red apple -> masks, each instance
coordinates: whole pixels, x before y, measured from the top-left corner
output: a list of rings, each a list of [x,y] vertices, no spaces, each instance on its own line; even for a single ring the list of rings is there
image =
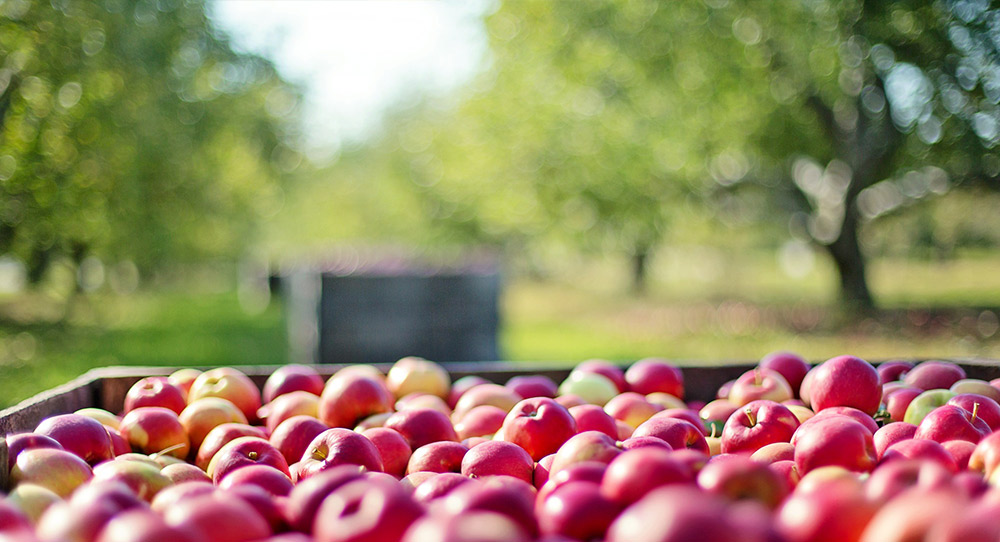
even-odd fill
[[[167,510],[183,501],[191,499],[197,496],[214,494],[217,490],[209,478],[208,482],[203,480],[182,482],[172,485],[158,492],[150,504],[150,508],[154,511],[162,515]]]
[[[772,464],[781,461],[794,461],[794,446],[788,442],[775,442],[760,447],[749,456],[752,461],[764,464]]]
[[[783,478],[767,466],[756,462],[743,455],[728,455],[710,460],[697,475],[697,485],[707,492],[723,496],[732,500],[748,499],[756,501],[771,509],[776,508],[791,490]]]
[[[213,427],[204,438],[197,452],[195,463],[200,469],[207,470],[212,459],[226,444],[240,437],[252,437],[265,438],[263,431],[259,428],[242,423],[235,423],[229,422]]]
[[[957,394],[975,394],[988,397],[993,400],[1000,402],[1000,389],[993,386],[987,381],[979,379],[970,379],[966,378],[956,382],[948,389]]]
[[[154,406],[141,406],[131,410],[124,416],[120,425],[120,435],[128,441],[132,448],[146,454],[161,453],[179,458],[186,458],[190,451],[190,444],[188,436],[175,411],[164,407]]]
[[[457,473],[461,472],[463,459],[469,448],[460,443],[448,441],[440,441],[427,444],[413,451],[409,459],[406,469],[407,474],[420,471],[426,471],[438,473],[452,472]]]
[[[798,419],[788,408],[774,401],[756,400],[745,405],[738,411],[733,413],[725,424],[721,437],[721,453],[751,453],[768,444],[789,441],[799,425]]]
[[[665,417],[661,418],[655,417],[642,424],[632,433],[632,437],[651,436],[660,438],[667,442],[673,449],[678,450],[686,448],[691,448],[707,454],[709,450],[705,437],[694,425],[687,421],[675,418]]]
[[[224,445],[212,458],[206,471],[216,485],[230,473],[238,469],[257,464],[267,465],[278,470],[287,476],[290,476],[288,465],[283,455],[272,445],[265,438],[247,436],[249,437],[239,437]]]
[[[576,423],[578,433],[589,431],[599,431],[607,435],[612,438],[617,439],[618,433],[617,426],[614,419],[600,406],[592,404],[583,404],[569,407],[568,411],[573,417]]]
[[[8,470],[12,470],[17,457],[21,452],[29,449],[46,448],[62,450],[64,449],[60,443],[50,437],[33,433],[14,433],[6,436],[5,438],[7,450],[8,466]]]
[[[903,379],[907,384],[924,390],[939,389],[947,389],[960,380],[966,379],[966,373],[960,366],[954,363],[941,361],[926,361],[918,364],[912,369],[906,373]]]
[[[743,374],[733,383],[727,400],[740,407],[754,400],[770,400],[776,402],[781,402],[792,398],[794,394],[792,388],[781,374],[770,369],[762,368],[756,368]]]
[[[947,468],[937,461],[905,458],[886,462],[879,465],[871,474],[865,485],[865,491],[868,498],[881,505],[888,502],[910,488],[917,487],[928,489],[939,489],[949,485],[955,471]]]
[[[800,427],[804,426],[808,427],[817,422],[823,419],[834,416],[843,416],[848,417],[862,424],[872,433],[876,432],[879,427],[876,421],[872,417],[857,409],[846,407],[830,407],[819,412],[804,422],[800,423]],[[790,441],[794,444],[795,438]]]
[[[383,464],[383,471],[400,479],[405,475],[412,451],[405,439],[397,432],[391,429],[379,427],[363,430],[361,434],[372,441],[378,451]]]
[[[912,401],[924,392],[920,388],[906,386],[890,392],[885,395],[885,399],[886,409],[889,414],[892,421],[900,422],[904,420],[907,409]]]
[[[491,436],[500,430],[507,415],[505,411],[497,407],[490,405],[481,405],[471,409],[461,419],[453,425],[460,440],[464,440],[471,437],[482,436]]]
[[[706,429],[706,434],[712,434],[712,427],[715,427],[715,435],[721,435],[726,421],[740,407],[726,399],[716,399],[706,404],[699,412],[699,416]]]
[[[829,465],[840,466],[850,470],[864,472],[869,471],[875,466],[877,459],[871,433],[864,425],[846,416],[830,416],[804,428],[800,428],[795,435],[795,463],[800,473],[804,475],[816,468]]]
[[[154,406],[166,408],[178,414],[187,406],[187,394],[184,389],[171,383],[167,377],[147,377],[139,380],[127,391],[124,401],[124,409],[126,413],[138,407]]]
[[[167,524],[161,516],[147,509],[133,509],[114,516],[105,525],[94,542],[206,542],[210,541],[202,534],[185,525],[172,526]]]
[[[164,518],[167,524],[176,527],[187,527],[199,533],[203,539],[215,542],[248,542],[262,539],[272,534],[270,527],[263,517],[248,503],[241,499],[218,493],[199,496],[180,502],[165,511]]]
[[[433,513],[422,517],[412,524],[403,538],[403,542],[525,542],[533,539],[528,532],[513,520],[499,513],[483,511],[471,511],[456,515],[444,513]]]
[[[988,424],[975,414],[955,405],[946,404],[931,411],[919,424],[914,439],[928,439],[940,442],[958,439],[977,443],[985,436],[992,432]]]
[[[447,404],[445,400],[437,396],[419,392],[415,392],[398,399],[395,403],[395,408],[397,411],[406,409],[419,408],[430,408],[436,410],[448,416],[452,415],[452,410]]]
[[[220,367],[205,372],[198,376],[192,385],[188,395],[188,401],[189,405],[202,398],[214,397],[226,399],[235,404],[248,420],[255,420],[262,403],[260,390],[247,375],[234,368],[228,367]]]
[[[349,482],[362,479],[362,475],[366,469],[359,465],[343,464],[318,473],[297,483],[289,495],[284,508],[286,518],[290,527],[298,532],[311,533],[316,515],[323,500],[331,493],[338,488]]]
[[[619,393],[623,393],[630,390],[625,378],[625,371],[619,366],[606,360],[598,359],[592,359],[581,362],[573,368],[574,371],[595,373],[604,376],[614,383]]]
[[[695,541],[702,542],[748,542],[730,523],[728,506],[724,500],[694,487],[682,485],[671,485],[653,490],[640,500],[625,509],[609,526],[606,542],[634,542],[638,541],[679,542]]]
[[[564,484],[547,496],[536,509],[540,530],[543,535],[554,535],[565,536],[575,540],[603,539],[608,528],[619,512],[619,506],[602,493],[600,483],[589,481],[572,481]]]
[[[952,457],[959,472],[966,471],[972,454],[975,449],[977,444],[964,440],[950,440],[941,444]]]
[[[665,410],[662,406],[649,402],[644,395],[633,392],[624,392],[610,399],[604,406],[605,411],[614,419],[624,422],[633,429],[648,419],[656,413]]]
[[[269,432],[274,430],[280,423],[289,418],[300,415],[310,416],[316,418],[318,416],[320,397],[309,392],[299,390],[280,395],[272,401],[263,405],[258,411],[258,418],[263,419]]]
[[[877,505],[866,498],[860,486],[829,481],[821,484],[814,490],[802,490],[802,484],[782,503],[775,518],[776,529],[790,542],[838,542],[857,541],[863,531],[878,509]]]
[[[211,478],[201,469],[189,463],[180,463],[165,466],[160,470],[161,474],[168,478],[174,485],[184,482],[191,481],[199,481],[211,483]]]
[[[876,366],[878,372],[880,377],[880,382],[883,384],[900,380],[907,372],[913,368],[914,364],[910,362],[898,360],[894,360],[881,363]]]
[[[268,439],[271,444],[276,447],[290,465],[300,460],[315,437],[330,428],[325,424],[312,416],[298,415],[287,419],[280,423],[273,431]],[[240,435],[244,437],[253,435]]]
[[[554,398],[557,393],[558,386],[552,379],[544,375],[519,375],[509,379],[504,386],[512,390],[524,399],[539,397],[543,397]]]
[[[542,397],[521,400],[507,415],[500,430],[497,434],[497,439],[516,444],[528,452],[534,462],[543,457],[557,451],[560,446],[577,432],[576,422],[568,410],[550,398]]]
[[[218,484],[219,489],[228,489],[240,485],[248,484],[259,487],[266,491],[269,495],[282,497],[286,496],[291,492],[293,485],[288,475],[273,467],[263,464],[254,464],[237,469],[224,476]]]
[[[572,437],[563,444],[556,453],[551,466],[550,475],[554,476],[561,470],[574,463],[585,461],[597,461],[603,463],[609,463],[622,452],[615,439],[600,431],[584,431]]]
[[[765,355],[760,361],[758,365],[760,368],[773,370],[782,375],[790,386],[793,392],[793,396],[798,397],[798,392],[803,379],[811,367],[804,358],[794,353],[786,351],[777,351]]]
[[[395,430],[403,436],[413,450],[431,442],[444,441],[453,441],[458,442],[458,436],[451,422],[447,416],[436,410],[424,408],[416,408],[394,413],[385,423],[384,427]]]
[[[107,429],[99,422],[89,417],[76,414],[67,414],[48,417],[37,426],[33,433],[49,437],[58,442],[65,450],[75,454],[92,465],[113,457],[112,441]]]
[[[219,495],[236,497],[246,502],[267,522],[272,531],[279,532],[287,530],[287,523],[284,518],[283,507],[288,498],[283,496],[276,496],[258,485],[246,483],[220,489]],[[239,476],[239,470],[232,476]]]
[[[247,418],[239,408],[230,401],[219,397],[207,397],[191,402],[178,417],[189,436],[191,448],[197,449],[201,446],[202,442],[211,430],[224,423],[231,423],[248,424]]]
[[[128,486],[138,497],[150,503],[157,493],[171,484],[171,480],[161,474],[159,467],[146,462],[119,458],[114,460],[103,462],[95,467],[93,481],[112,481],[121,482]]]
[[[978,442],[974,451],[969,460],[969,469],[974,471],[983,473],[986,479],[992,478],[993,474],[1000,465],[1000,432],[994,432]]]
[[[508,412],[522,399],[516,392],[498,384],[488,383],[475,386],[465,392],[456,404],[453,412],[452,419],[457,421],[462,419],[468,411],[477,406],[484,405],[491,405]]]
[[[423,509],[396,481],[384,482],[369,479],[349,482],[332,491],[323,501],[316,516],[313,532],[317,542],[359,542],[374,541],[399,542],[408,529],[423,513]]]
[[[947,404],[958,406],[971,413],[975,413],[977,417],[981,419],[990,427],[991,431],[1000,429],[1000,404],[988,397],[979,394],[969,393],[961,393],[948,400]]]
[[[884,453],[889,447],[900,441],[911,439],[916,434],[917,427],[911,424],[900,421],[887,424],[877,430],[873,435],[873,442],[876,451],[877,457],[881,460]]]
[[[463,394],[470,389],[480,384],[486,384],[491,382],[477,375],[467,375],[453,382],[449,393],[448,404],[450,408],[454,409]]]
[[[464,455],[461,465],[461,473],[466,476],[477,477],[505,475],[520,479],[530,484],[532,480],[534,465],[534,461],[524,449],[513,443],[501,441],[487,441],[471,449]]]
[[[949,518],[962,513],[967,504],[958,490],[947,488],[940,488],[929,490],[917,487],[903,493],[880,508],[866,527],[858,542],[902,542],[922,540],[928,540],[927,535],[934,526]]]
[[[359,374],[337,375],[330,378],[323,391],[319,404],[318,418],[330,427],[352,428],[366,418],[376,414],[392,412],[395,399],[382,382],[372,377]]]
[[[610,499],[624,506],[634,503],[651,491],[659,487],[672,484],[689,484],[693,482],[692,471],[669,451],[653,447],[644,447],[627,451],[615,457],[608,465],[601,480],[601,492]]]
[[[262,390],[263,402],[270,403],[276,398],[284,394],[296,391],[304,391],[314,395],[319,396],[323,391],[325,383],[323,378],[313,366],[299,364],[290,364],[279,367],[266,380]]]
[[[567,466],[558,472],[543,484],[536,494],[536,506],[541,504],[552,493],[558,488],[568,482],[575,481],[586,481],[596,483],[601,482],[607,469],[608,464],[596,461],[581,461]]]
[[[361,465],[370,471],[383,472],[383,466],[379,452],[373,443],[362,435],[343,428],[331,428],[316,436],[307,449],[301,460],[305,465],[300,473],[301,478],[307,478],[323,471],[345,464]]]
[[[437,473],[437,474],[420,483],[414,490],[413,497],[417,502],[426,505],[437,499],[446,495],[459,486],[463,484],[471,482],[473,479],[456,472]]]
[[[655,358],[647,358],[638,361],[631,365],[625,372],[625,378],[630,390],[645,395],[656,392],[663,392],[684,400],[684,383],[683,374],[678,367],[665,359]]]
[[[882,456],[880,463],[884,464],[905,459],[918,459],[935,462],[953,473],[958,470],[953,458],[941,444],[932,440],[914,438],[898,442],[886,449]]]
[[[508,476],[492,476],[482,481],[475,481],[458,486],[438,501],[440,504],[439,509],[450,515],[462,515],[477,511],[485,511],[499,513],[513,520],[531,535],[530,541],[537,536],[538,528],[535,512],[535,493],[531,484]]]
[[[16,484],[26,483],[35,484],[46,488],[54,492],[61,497],[67,497],[77,488],[93,477],[93,471],[89,464],[75,454],[64,450],[51,448],[33,448],[25,450],[18,454],[14,466],[10,472],[11,480]]]
[[[663,440],[657,437],[651,436],[642,436],[638,437],[630,437],[620,442],[619,447],[624,451],[639,448],[652,447],[670,451],[674,449]]]
[[[845,406],[855,408],[871,416],[878,410],[881,400],[881,386],[878,373],[872,365],[862,359],[851,356],[838,356],[818,365],[809,390],[811,407],[817,413],[826,408],[840,406]]]

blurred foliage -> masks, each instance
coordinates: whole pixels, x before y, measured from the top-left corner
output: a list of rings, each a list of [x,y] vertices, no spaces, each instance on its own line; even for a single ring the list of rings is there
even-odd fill
[[[461,94],[401,111],[387,123],[386,136],[366,153],[377,162],[394,161],[397,182],[408,183],[418,196],[414,215],[429,217],[440,239],[486,243],[531,260],[580,250],[628,255],[637,286],[641,288],[650,259],[672,241],[672,230],[714,229],[716,237],[746,239],[746,230],[755,230],[760,244],[777,247],[785,240],[803,240],[825,250],[834,262],[842,300],[849,306],[871,307],[865,251],[881,248],[876,219],[914,213],[935,217],[920,220],[938,245],[972,242],[948,230],[957,213],[921,203],[956,189],[996,190],[1000,164],[993,147],[1000,141],[1000,41],[993,30],[1000,13],[986,2],[959,0],[879,2],[811,0],[688,0],[676,2],[588,0],[579,2],[502,1],[485,19],[491,46],[489,68]],[[926,236],[909,236],[910,247],[928,243]],[[986,233],[975,242],[995,244],[996,236]]]
[[[0,2],[0,254],[9,253],[27,263],[30,279],[37,281],[55,261],[113,263],[112,272],[129,275],[148,271],[165,262],[238,257],[245,252],[260,221],[279,211],[286,179],[300,159],[294,148],[299,90],[281,79],[270,62],[260,57],[234,52],[227,39],[211,26],[201,0],[54,0],[50,1],[7,0]]]

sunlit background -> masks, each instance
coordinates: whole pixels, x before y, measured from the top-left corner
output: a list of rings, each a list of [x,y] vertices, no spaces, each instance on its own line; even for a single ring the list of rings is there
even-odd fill
[[[431,268],[500,274],[498,358],[520,361],[575,362],[592,357],[627,362],[655,355],[695,364],[748,360],[785,348],[817,361],[848,352],[870,359],[1000,357],[1000,37],[995,30],[1000,13],[983,0],[885,2],[710,0],[571,2],[528,1],[64,0],[0,0],[0,380],[6,405],[98,366],[274,364],[313,355],[318,331],[296,302],[304,283],[289,279],[305,271],[426,275]]]

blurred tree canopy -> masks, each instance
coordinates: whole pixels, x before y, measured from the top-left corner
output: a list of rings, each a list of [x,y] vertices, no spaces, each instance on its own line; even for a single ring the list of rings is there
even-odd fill
[[[269,60],[232,50],[227,39],[211,26],[202,0],[54,0],[50,1],[0,0],[0,254],[11,253],[28,264],[29,277],[37,281],[54,260],[68,257],[78,264],[90,255],[107,262],[130,262],[145,272],[168,260],[235,257],[243,254],[260,220],[275,214],[281,202],[283,184],[300,159],[294,148],[299,90],[279,77]]]
[[[983,0],[905,0],[892,2],[849,0],[685,0],[677,2],[586,0],[577,2],[505,1],[485,19],[491,45],[490,68],[454,103],[432,103],[394,125],[396,155],[423,198],[426,212],[457,235],[518,247],[552,237],[581,246],[630,255],[637,287],[641,288],[648,259],[669,228],[695,205],[717,217],[740,211],[784,236],[806,238],[827,251],[839,271],[841,296],[847,305],[862,309],[874,307],[859,237],[864,226],[875,218],[903,211],[910,203],[963,186],[995,186],[1000,164],[993,147],[1000,141],[1000,33],[1000,13]]]

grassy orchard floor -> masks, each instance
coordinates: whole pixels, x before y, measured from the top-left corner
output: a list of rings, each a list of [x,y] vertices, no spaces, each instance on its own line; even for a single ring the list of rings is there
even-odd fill
[[[653,284],[649,296],[638,297],[621,293],[620,272],[611,266],[595,266],[591,272],[544,282],[519,281],[504,285],[502,345],[507,360],[560,360],[571,363],[594,357],[626,361],[659,355],[691,363],[719,363],[756,358],[774,349],[791,349],[817,361],[846,352],[874,360],[895,357],[1000,357],[1000,335],[996,322],[1000,300],[1000,255],[943,264],[881,260],[872,267],[872,287],[887,309],[880,317],[842,326],[824,287],[833,277],[822,268],[801,279],[787,279],[774,268],[773,259],[753,258],[738,262],[739,276],[710,275],[707,279],[660,271],[656,274],[671,279]],[[191,294],[159,289],[124,297],[102,294],[76,300],[65,315],[64,306],[38,294],[0,297],[0,406],[6,406],[67,381],[93,367],[113,365],[145,365],[208,366],[284,363],[287,359],[284,320],[278,299],[260,314],[246,314],[233,292]],[[583,287],[570,284],[598,284],[604,287]],[[937,311],[906,307],[939,307]],[[950,308],[974,305],[975,310]]]

